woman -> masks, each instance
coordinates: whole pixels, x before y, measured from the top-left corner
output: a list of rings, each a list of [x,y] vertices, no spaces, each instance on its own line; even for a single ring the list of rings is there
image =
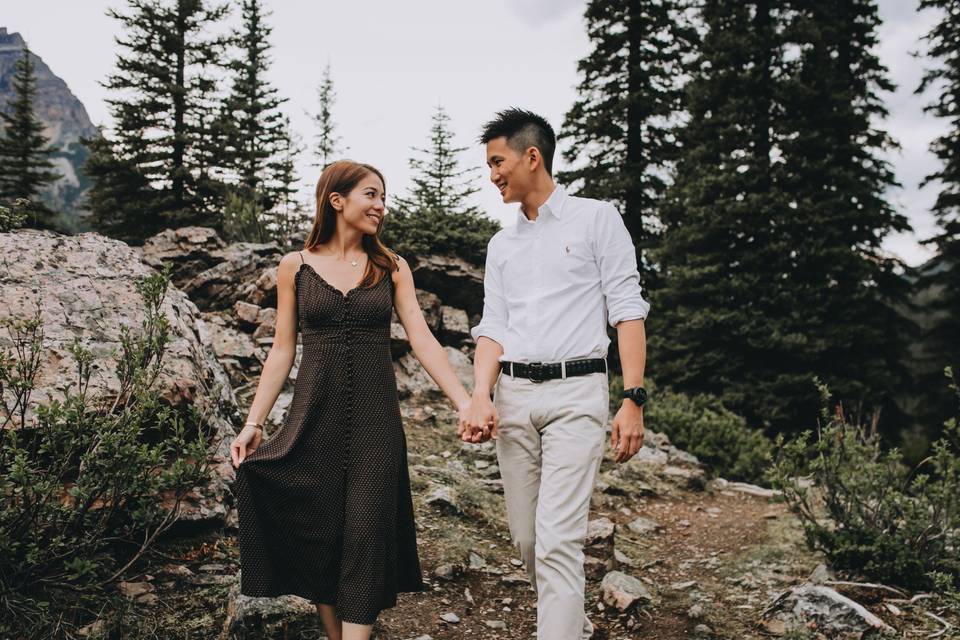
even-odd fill
[[[241,593],[251,596],[297,595],[313,600],[330,640],[368,640],[378,612],[396,604],[396,593],[422,590],[403,433],[390,350],[391,311],[395,308],[418,360],[460,411],[460,430],[466,422],[470,398],[426,324],[418,303],[410,267],[403,259],[389,252],[379,239],[385,211],[385,183],[380,171],[368,165],[341,160],[325,168],[318,182],[316,216],[304,250],[286,255],[279,263],[276,333],[245,425],[231,446],[233,462],[238,468],[235,490],[240,520]],[[293,399],[282,429],[261,447],[262,425],[281,390],[294,361],[298,327],[304,346]]]

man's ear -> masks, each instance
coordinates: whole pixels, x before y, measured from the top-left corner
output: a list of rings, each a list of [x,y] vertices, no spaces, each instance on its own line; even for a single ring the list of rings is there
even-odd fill
[[[337,212],[341,212],[343,209],[343,199],[340,193],[334,192],[329,195],[329,201],[331,205]]]
[[[531,146],[526,151],[526,156],[530,170],[535,171],[542,163],[542,158],[539,149]]]

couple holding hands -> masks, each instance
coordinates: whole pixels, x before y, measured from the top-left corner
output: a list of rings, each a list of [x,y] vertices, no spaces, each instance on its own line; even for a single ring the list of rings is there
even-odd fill
[[[643,423],[646,301],[642,298],[633,243],[616,208],[607,202],[570,196],[551,177],[556,135],[545,119],[528,111],[509,108],[484,126],[482,135],[491,179],[505,202],[519,202],[516,225],[497,232],[487,247],[482,321],[471,332],[476,341],[474,394],[466,392],[422,316],[409,266],[378,239],[386,209],[383,174],[371,166],[341,160],[324,169],[317,184],[317,214],[303,250],[286,255],[279,264],[276,334],[244,427],[230,447],[235,464],[243,595],[266,597],[295,594],[313,601],[330,640],[368,640],[379,611],[395,605],[398,592],[423,591],[403,431],[390,350],[390,318],[394,309],[422,366],[459,409],[459,436],[475,443],[495,438],[511,534],[537,595],[537,637],[541,640],[589,639],[593,630],[584,610],[584,546],[590,498],[603,454],[609,408],[606,357],[608,346],[607,323],[616,328],[625,389],[623,402],[611,424],[614,461],[625,462],[643,446]],[[262,427],[294,363],[298,331],[303,347],[293,399],[282,428],[261,446]]]

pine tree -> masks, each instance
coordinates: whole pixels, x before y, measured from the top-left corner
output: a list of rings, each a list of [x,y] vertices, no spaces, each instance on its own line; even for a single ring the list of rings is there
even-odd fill
[[[0,113],[0,119],[4,123],[3,134],[0,138],[0,201],[10,204],[19,199],[28,200],[33,214],[26,223],[36,227],[52,227],[53,213],[40,201],[38,196],[41,189],[58,178],[58,174],[53,171],[54,166],[49,157],[51,150],[43,133],[43,125],[34,113],[34,102],[36,95],[36,80],[30,49],[25,44],[21,55],[16,64],[12,87],[14,95],[9,113]]]
[[[570,145],[563,156],[575,168],[557,174],[562,183],[579,184],[579,195],[618,202],[626,225],[637,246],[644,281],[649,283],[652,273],[646,252],[655,244],[658,227],[657,208],[667,185],[666,178],[677,151],[675,136],[678,116],[682,109],[682,79],[685,63],[698,36],[689,18],[686,0],[620,0],[614,1],[590,0],[585,13],[586,29],[594,49],[577,64],[581,78],[577,100],[566,115],[559,139],[569,141]]]
[[[804,368],[820,377],[851,412],[858,409],[866,419],[876,409],[883,409],[882,426],[890,436],[903,421],[892,402],[894,392],[906,382],[901,344],[911,328],[896,309],[906,303],[907,283],[898,273],[902,265],[884,252],[880,244],[891,233],[910,229],[906,219],[886,201],[885,192],[897,183],[883,154],[897,145],[879,125],[887,113],[880,93],[895,89],[875,52],[880,21],[875,0],[805,0],[796,2],[785,35],[799,50],[799,56],[790,61],[783,87],[783,138],[779,146],[785,159],[783,187],[791,196],[791,212],[783,227],[790,251],[784,276],[792,306],[793,331],[806,335],[801,358]]]
[[[651,332],[659,338],[651,344],[651,362],[656,364],[656,380],[686,392],[715,394],[756,424],[761,421],[781,425],[793,416],[796,399],[804,400],[804,385],[813,390],[806,372],[793,364],[794,350],[804,337],[787,331],[784,323],[792,310],[782,294],[779,273],[785,248],[777,230],[788,213],[787,199],[777,186],[782,166],[771,153],[777,141],[771,125],[778,112],[775,81],[782,73],[782,43],[777,34],[784,18],[772,0],[706,0],[700,16],[707,27],[686,93],[690,122],[678,133],[682,151],[660,215],[665,229],[661,246],[655,253],[663,284],[652,296],[659,312],[651,315]]]
[[[925,37],[928,47],[927,54],[940,64],[925,71],[917,93],[936,87],[937,93],[933,102],[925,110],[949,121],[950,129],[932,143],[931,149],[943,165],[939,170],[926,177],[924,184],[935,183],[940,189],[933,207],[940,229],[938,234],[928,242],[937,248],[939,266],[930,269],[920,286],[941,292],[924,311],[935,319],[924,341],[924,354],[929,374],[922,379],[918,394],[928,400],[921,405],[927,410],[921,418],[931,427],[939,425],[956,410],[955,402],[943,376],[944,367],[950,366],[956,375],[960,375],[960,264],[960,14],[956,2],[948,0],[921,0],[920,9],[940,9],[942,18]]]
[[[243,27],[235,36],[240,55],[227,65],[233,74],[233,85],[230,95],[226,98],[223,112],[224,156],[222,160],[230,180],[234,180],[247,196],[259,200],[264,210],[271,210],[280,199],[283,185],[278,184],[275,162],[282,150],[288,146],[284,117],[279,108],[287,100],[279,97],[276,89],[265,79],[269,66],[269,39],[272,29],[265,21],[269,14],[264,12],[261,0],[242,0]]]
[[[127,0],[127,13],[111,10],[107,13],[120,23],[122,35],[116,39],[122,51],[117,58],[117,69],[103,85],[115,96],[107,100],[115,124],[111,137],[112,154],[101,155],[97,160],[103,166],[117,159],[129,167],[128,176],[145,179],[149,187],[136,204],[143,213],[128,205],[119,221],[114,212],[93,208],[93,222],[115,219],[107,228],[120,229],[128,237],[141,239],[165,227],[217,223],[213,211],[219,191],[215,158],[220,134],[216,129],[217,87],[213,72],[221,62],[228,38],[209,34],[228,12],[227,4],[212,4],[206,0]],[[91,204],[115,202],[140,186],[119,184],[119,177],[96,186],[98,193]]]
[[[332,80],[329,62],[325,68],[323,77],[317,89],[318,109],[317,113],[311,116],[317,129],[313,151],[316,161],[312,166],[324,167],[332,161],[338,147],[339,138],[335,133],[336,127],[332,114],[333,107],[336,101],[336,94]]]
[[[83,168],[93,183],[87,194],[85,205],[91,213],[90,224],[102,233],[129,243],[138,243],[158,229],[151,221],[158,219],[160,212],[155,209],[158,202],[147,178],[134,161],[127,157],[122,156],[115,143],[101,130],[100,135],[81,141],[90,151]]]
[[[271,164],[271,170],[275,183],[274,187],[275,199],[272,210],[269,214],[269,225],[273,232],[273,236],[283,245],[290,244],[292,236],[309,222],[310,217],[304,214],[296,197],[299,178],[296,172],[296,160],[303,149],[298,137],[291,128],[289,117],[284,116],[282,123],[284,131],[282,147],[278,150],[278,154]]]
[[[852,411],[885,407],[898,378],[896,339],[906,327],[891,308],[904,296],[894,263],[879,250],[885,234],[906,228],[905,220],[883,200],[883,192],[894,180],[880,153],[892,142],[874,123],[885,114],[878,93],[890,87],[883,68],[872,52],[877,27],[876,8],[870,0],[807,0],[795,2],[709,0],[702,10],[707,29],[689,89],[690,121],[681,134],[682,156],[662,216],[666,230],[659,257],[665,286],[655,294],[661,313],[653,320],[659,337],[652,360],[659,364],[658,380],[687,392],[713,392],[739,412],[778,431],[807,428],[815,421],[819,402],[813,378],[819,376]]]
[[[469,198],[479,190],[473,184],[472,169],[460,169],[458,157],[467,147],[454,147],[453,134],[449,127],[449,117],[442,106],[438,106],[432,118],[429,147],[413,149],[421,156],[411,158],[408,163],[414,173],[412,178],[413,186],[407,196],[396,198],[396,205],[391,208],[383,238],[398,252],[411,254],[444,253],[456,255],[476,264],[482,264],[487,242],[499,228],[499,223],[484,216],[477,207],[469,203]]]

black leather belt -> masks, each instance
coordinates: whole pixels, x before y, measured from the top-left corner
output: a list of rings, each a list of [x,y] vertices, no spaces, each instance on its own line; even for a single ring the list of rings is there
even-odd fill
[[[526,378],[534,382],[541,382],[546,380],[563,378],[565,373],[566,377],[580,376],[595,373],[607,373],[606,359],[600,358],[589,359],[570,360],[556,363],[517,363],[505,361],[501,362],[501,371],[511,376]]]

